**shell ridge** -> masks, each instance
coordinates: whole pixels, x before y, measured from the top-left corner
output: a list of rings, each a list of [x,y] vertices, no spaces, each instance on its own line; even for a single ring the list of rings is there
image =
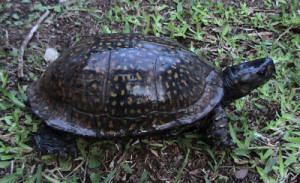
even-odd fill
[[[106,72],[107,70],[106,76],[103,83],[104,84],[103,86],[102,99],[103,103],[105,103],[105,99],[107,95],[107,86],[110,75],[110,71],[111,59],[111,50],[109,50],[109,55],[107,63],[107,67]]]
[[[155,110],[158,111],[158,105],[157,104],[159,99],[158,98],[157,80],[157,75],[158,77],[157,69],[157,65],[158,57],[156,57],[154,64],[154,83],[155,91],[156,99]]]

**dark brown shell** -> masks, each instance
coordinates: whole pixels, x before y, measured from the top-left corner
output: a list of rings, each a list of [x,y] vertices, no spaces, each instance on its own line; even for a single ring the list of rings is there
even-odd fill
[[[221,100],[223,96],[223,84],[218,72],[214,68],[198,58],[195,54],[187,50],[177,43],[170,40],[151,36],[145,36],[137,34],[112,34],[95,37],[89,37],[67,51],[56,61],[52,63],[41,77],[28,88],[28,97],[32,110],[50,126],[60,130],[66,131],[80,135],[103,138],[145,135],[192,124],[207,116]]]

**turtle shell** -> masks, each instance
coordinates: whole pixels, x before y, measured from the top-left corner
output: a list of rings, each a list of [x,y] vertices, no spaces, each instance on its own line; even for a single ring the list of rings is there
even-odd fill
[[[63,53],[59,59],[51,64],[40,78],[29,86],[28,93],[29,102],[33,112],[45,121],[47,125],[57,129],[85,136],[105,138],[128,136],[139,136],[173,129],[187,125],[192,125],[207,116],[221,100],[223,96],[223,85],[221,76],[213,67],[202,60],[195,54],[189,51],[179,44],[168,39],[136,34],[111,34],[94,37],[88,37]]]

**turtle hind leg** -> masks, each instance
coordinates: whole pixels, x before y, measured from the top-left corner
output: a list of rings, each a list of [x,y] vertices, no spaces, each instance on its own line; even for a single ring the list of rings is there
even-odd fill
[[[221,106],[217,106],[213,111],[212,122],[207,130],[207,135],[209,139],[214,145],[224,147],[230,147],[230,148],[234,147],[234,145],[230,136],[229,135],[229,130],[228,121],[224,110]]]
[[[73,156],[77,156],[77,152],[76,141],[74,136],[65,132],[60,132],[49,127],[45,125],[42,125],[37,133],[33,137],[37,147],[42,153],[46,153],[61,156],[66,157],[69,155]]]

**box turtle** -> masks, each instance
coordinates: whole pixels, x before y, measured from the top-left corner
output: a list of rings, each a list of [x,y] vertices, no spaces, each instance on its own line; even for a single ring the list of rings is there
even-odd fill
[[[49,65],[47,69],[40,78],[29,86],[27,92],[30,106],[33,112],[45,122],[46,126],[56,130],[50,135],[50,129],[46,129],[34,137],[39,147],[50,152],[60,152],[62,147],[68,150],[65,142],[67,138],[59,139],[56,134],[57,130],[77,135],[105,139],[142,136],[153,134],[175,134],[189,129],[202,128],[207,129],[207,135],[216,143],[226,145],[230,144],[227,120],[223,108],[227,104],[236,99],[244,96],[270,79],[275,71],[275,67],[271,58],[263,58],[229,67],[221,72],[178,43],[166,38],[137,34],[109,34],[92,37],[87,37],[63,53],[60,58]]]

